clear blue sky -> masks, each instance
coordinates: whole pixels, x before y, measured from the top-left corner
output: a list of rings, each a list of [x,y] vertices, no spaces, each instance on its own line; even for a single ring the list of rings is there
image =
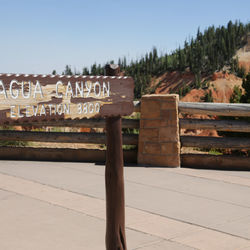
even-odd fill
[[[82,70],[83,66],[89,66],[95,62],[102,64],[112,59],[116,60],[124,55],[131,59],[135,59],[149,51],[155,46],[162,52],[171,51],[182,45],[185,39],[195,35],[198,27],[202,30],[212,24],[216,26],[224,25],[230,20],[239,20],[245,23],[250,21],[250,1],[246,0],[170,0],[91,0],[87,1],[82,0],[0,0],[0,72],[5,73],[51,73],[54,68],[60,74],[68,63],[74,69]]]

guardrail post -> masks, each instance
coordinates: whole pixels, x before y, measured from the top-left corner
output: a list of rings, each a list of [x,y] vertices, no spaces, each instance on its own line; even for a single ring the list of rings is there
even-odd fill
[[[175,94],[159,95],[155,94],[153,95],[146,95],[142,97],[141,102],[141,110],[140,131],[139,136],[138,159],[138,163],[142,164],[158,166],[175,167],[180,167],[180,146],[179,125],[178,108],[179,96]]]
[[[107,146],[106,161],[105,175],[106,193],[106,250],[118,250],[116,249],[124,250],[128,248],[126,248],[125,225],[125,208],[124,187],[123,164],[122,136],[121,123],[121,117],[107,117],[106,120]],[[118,75],[120,69],[118,65],[106,65],[105,69],[106,71],[106,75]]]

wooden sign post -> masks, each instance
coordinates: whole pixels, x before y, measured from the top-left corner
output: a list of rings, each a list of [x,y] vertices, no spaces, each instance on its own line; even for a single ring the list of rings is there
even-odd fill
[[[97,118],[102,117],[106,118],[107,144],[106,167],[105,175],[106,185],[106,212],[107,216],[106,237],[106,248],[109,250],[126,249],[125,228],[125,215],[123,167],[122,134],[121,136],[121,116],[129,115],[133,112],[134,84],[133,79],[129,77],[118,76],[119,67],[115,65],[106,65],[106,76],[85,76],[77,75],[73,76],[61,75],[35,75],[13,74],[0,74],[0,125],[18,125],[19,122],[23,124],[26,123],[36,125],[36,122],[42,121],[73,120],[85,118]]]
[[[124,187],[123,164],[122,134],[121,125],[121,116],[117,116],[113,117],[108,117],[106,120],[107,144],[106,163],[105,175],[106,193],[106,249],[108,250],[127,249],[126,245],[125,228],[125,206]],[[105,71],[107,75],[118,75],[120,68],[116,65],[106,65]]]

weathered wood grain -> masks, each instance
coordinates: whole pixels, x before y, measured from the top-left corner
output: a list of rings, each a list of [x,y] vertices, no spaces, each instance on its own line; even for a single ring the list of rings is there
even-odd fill
[[[81,132],[83,133],[77,132],[44,132],[22,131],[0,130],[0,140],[9,141],[26,141],[41,142],[64,143],[75,143],[98,144],[107,144],[106,133],[87,133]],[[124,145],[138,145],[138,135],[134,134],[123,134],[123,141]]]
[[[0,160],[14,160],[37,161],[59,161],[66,162],[64,161],[77,162],[100,162],[104,163],[106,158],[106,150],[91,149],[79,148],[80,149],[64,148],[44,148],[38,147],[40,148],[28,147],[0,147]],[[123,150],[124,158],[125,163],[136,163],[137,157],[137,150]]]
[[[179,102],[178,109],[179,107],[179,112],[189,114],[202,114],[211,115],[216,116],[214,115],[221,116],[241,116],[245,117],[246,116],[250,117],[250,104],[237,104],[217,103],[201,103],[195,102],[197,103],[187,102]]]
[[[216,155],[194,154],[181,154],[181,166],[184,167],[195,168],[214,169],[235,170],[250,170],[250,157],[237,156],[223,155],[216,156]]]
[[[196,136],[181,136],[180,138],[181,144],[183,147],[187,147],[208,148],[219,148],[226,149],[224,148],[235,149],[250,149],[250,138],[238,137],[216,137]]]
[[[32,122],[46,120],[93,118],[116,116],[118,115],[123,116],[131,114],[134,108],[133,103],[133,90],[134,86],[133,79],[129,77],[115,76],[85,76],[77,75],[73,76],[59,75],[34,75],[12,74],[0,74],[0,124],[7,122],[11,123],[16,120],[23,122]]]
[[[229,120],[219,120],[199,119],[186,119],[180,118],[182,119],[179,119],[181,129],[204,129],[221,131],[238,132],[250,132],[250,123],[245,121]]]
[[[71,127],[92,128],[105,128],[105,119],[103,118],[94,118],[86,119],[88,118],[85,118],[81,119],[77,119],[73,120],[69,119],[65,120],[58,120],[30,122],[29,121],[25,122],[16,122],[10,124],[14,126],[33,127]],[[122,118],[122,128],[128,128],[132,129],[134,128],[138,129],[140,123],[139,119],[128,119],[124,118],[123,120]],[[9,123],[5,123],[4,125],[9,125]]]
[[[110,117],[106,118],[107,149],[106,154],[105,182],[106,192],[106,250],[127,250],[125,228],[125,204],[124,185],[123,162],[124,161],[123,157],[122,144],[123,146],[122,133],[121,116],[117,115],[119,116],[114,117]],[[119,65],[110,65],[106,65],[105,70],[107,75],[118,75],[120,71]]]

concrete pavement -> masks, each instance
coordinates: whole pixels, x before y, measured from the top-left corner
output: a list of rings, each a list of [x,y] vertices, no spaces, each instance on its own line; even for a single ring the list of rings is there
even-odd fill
[[[250,172],[203,170],[186,169],[148,168],[131,166],[125,168],[127,244],[129,249],[147,250],[152,249],[250,249]],[[0,249],[8,250],[23,249],[27,250],[32,249],[68,249],[105,249],[105,203],[104,166],[86,163],[25,162],[16,161],[0,161]]]

